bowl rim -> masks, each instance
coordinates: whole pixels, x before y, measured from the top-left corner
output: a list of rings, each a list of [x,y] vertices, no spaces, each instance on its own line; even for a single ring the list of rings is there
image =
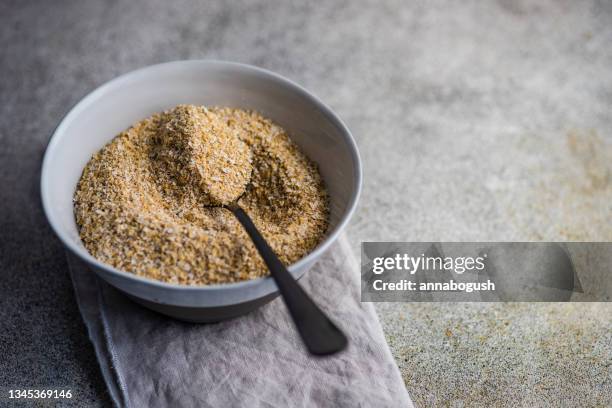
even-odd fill
[[[102,84],[80,99],[59,122],[48,142],[42,162],[40,183],[42,204],[45,217],[62,243],[82,260],[111,274],[163,289],[195,291],[206,291],[238,289],[244,289],[256,286],[273,279],[270,275],[244,281],[201,285],[187,285],[165,282],[141,276],[115,268],[96,259],[83,247],[77,245],[59,225],[57,221],[52,217],[47,178],[50,156],[57,146],[65,129],[87,107],[94,103],[107,92],[148,71],[170,69],[175,66],[191,65],[205,67],[210,66],[219,69],[225,68],[240,71],[247,71],[269,78],[303,97],[312,104],[331,122],[338,127],[346,142],[353,161],[353,193],[349,200],[347,208],[338,223],[314,249],[287,268],[295,276],[296,272],[320,257],[336,240],[354,213],[361,193],[362,183],[362,167],[360,155],[354,137],[339,116],[335,113],[315,95],[296,83],[278,74],[263,68],[243,63],[210,59],[196,59],[192,60],[179,60],[146,66],[120,75]]]

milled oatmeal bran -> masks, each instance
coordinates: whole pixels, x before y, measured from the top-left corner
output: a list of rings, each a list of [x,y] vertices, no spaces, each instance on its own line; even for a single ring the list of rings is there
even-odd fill
[[[248,214],[283,262],[289,264],[304,256],[320,242],[327,228],[328,218],[327,195],[317,168],[290,139],[285,130],[257,113],[238,109],[197,107],[189,105],[180,105],[173,109],[144,119],[119,135],[92,157],[83,172],[74,197],[75,215],[81,238],[85,246],[94,257],[119,269],[166,282],[193,285],[232,282],[268,275],[268,271],[246,233],[229,210],[211,205],[225,204],[239,197],[238,203]]]

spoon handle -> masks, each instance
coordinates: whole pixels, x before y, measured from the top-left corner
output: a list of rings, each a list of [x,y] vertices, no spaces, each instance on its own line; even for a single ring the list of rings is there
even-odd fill
[[[228,207],[234,214],[249,235],[272,275],[305,345],[311,354],[320,356],[333,354],[344,349],[347,344],[347,338],[343,333],[324,313],[313,301],[300,286],[275,254],[247,214],[237,204]]]

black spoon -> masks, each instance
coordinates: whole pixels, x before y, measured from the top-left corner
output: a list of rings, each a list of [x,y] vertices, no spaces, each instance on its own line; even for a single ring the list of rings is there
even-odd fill
[[[173,117],[164,129],[168,132],[161,134],[165,141],[160,144],[158,153],[162,160],[172,161],[179,157],[186,158],[171,167],[177,174],[179,180],[185,179],[204,196],[207,207],[224,207],[234,214],[247,232],[271,273],[298,330],[309,352],[315,355],[329,355],[340,351],[347,346],[347,338],[315,304],[298,284],[275,254],[247,214],[237,203],[250,185],[253,172],[253,154],[248,145],[238,137],[232,129],[209,129],[210,121],[201,109],[193,106],[179,105],[173,111]]]
[[[331,355],[344,349],[347,344],[347,339],[343,332],[339,329],[311,299],[288,271],[257,229],[247,213],[234,202],[226,206],[236,217],[242,225],[252,240],[256,248],[266,264],[279,289],[285,303],[306,347],[311,354],[319,356]]]

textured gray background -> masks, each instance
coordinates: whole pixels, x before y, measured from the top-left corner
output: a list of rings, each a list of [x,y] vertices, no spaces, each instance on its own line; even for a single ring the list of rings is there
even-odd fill
[[[357,255],[361,240],[611,240],[612,163],[612,3],[604,1],[540,1],[442,2],[366,1],[311,3],[162,1],[4,1],[0,3],[0,274],[0,384],[4,386],[71,386],[81,405],[107,405],[108,401],[74,301],[62,247],[45,223],[39,202],[38,183],[40,158],[51,132],[66,111],[88,91],[119,74],[152,63],[189,58],[219,58],[261,65],[290,77],[316,93],[341,115],[355,134],[363,156],[365,175],[362,202],[348,233]],[[434,304],[378,304],[386,334],[416,406],[516,404],[610,406],[612,391],[612,307],[608,304]]]

